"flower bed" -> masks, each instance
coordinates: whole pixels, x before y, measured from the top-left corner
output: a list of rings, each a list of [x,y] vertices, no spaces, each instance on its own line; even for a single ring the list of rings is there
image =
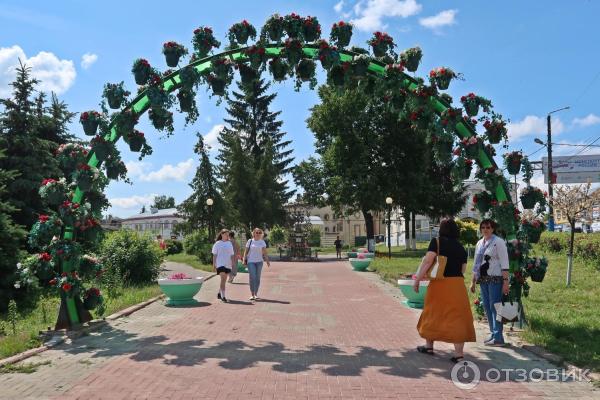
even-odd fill
[[[204,277],[191,278],[184,274],[173,274],[168,278],[158,279],[158,283],[164,294],[168,297],[166,305],[170,306],[187,305],[197,304],[197,301],[193,298],[199,291],[202,285]]]

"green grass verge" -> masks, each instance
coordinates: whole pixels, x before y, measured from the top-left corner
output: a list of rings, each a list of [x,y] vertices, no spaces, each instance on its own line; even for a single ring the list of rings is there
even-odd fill
[[[39,338],[39,331],[45,330],[53,327],[58,315],[59,301],[59,297],[52,297],[45,300],[40,301],[36,307],[30,310],[21,311],[15,327],[16,335],[12,331],[12,325],[8,320],[6,315],[0,315],[0,321],[5,335],[0,335],[0,358],[5,358],[39,346],[43,343]],[[113,298],[104,293],[106,305],[105,315],[111,314],[159,295],[161,292],[157,284],[138,287],[127,287],[117,290]]]
[[[555,254],[543,252],[536,246],[533,251],[539,255],[543,254],[548,258],[549,267],[543,283],[530,282],[531,287],[529,297],[523,299],[528,325],[521,336],[528,342],[541,346],[580,367],[600,371],[600,298],[600,272],[590,263],[575,259],[573,270],[571,287],[566,287],[566,256],[562,254]],[[397,250],[393,252],[391,260],[383,256],[379,256],[370,264],[370,269],[375,271],[386,281],[395,284],[402,274],[413,274],[418,267],[426,250],[411,252]],[[465,276],[465,285],[470,285],[472,261],[470,258]],[[472,302],[476,296],[469,294]]]
[[[199,259],[195,255],[191,255],[183,253],[175,254],[165,256],[165,260],[168,261],[186,264],[196,269],[209,272],[213,272],[213,267],[209,264],[205,264],[201,263]]]

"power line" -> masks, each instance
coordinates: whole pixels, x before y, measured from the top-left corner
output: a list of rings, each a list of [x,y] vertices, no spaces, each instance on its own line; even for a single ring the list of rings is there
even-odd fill
[[[582,149],[577,153],[571,156],[566,160],[564,161],[568,161],[580,154],[592,145],[599,140],[600,140],[600,136],[598,137],[590,143],[588,144]]]

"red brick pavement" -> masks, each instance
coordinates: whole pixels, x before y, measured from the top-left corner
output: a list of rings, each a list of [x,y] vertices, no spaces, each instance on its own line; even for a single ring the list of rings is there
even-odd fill
[[[473,390],[458,389],[450,379],[450,345],[441,345],[435,357],[417,353],[413,348],[422,342],[415,329],[419,312],[403,307],[377,279],[352,271],[345,262],[321,263],[274,263],[271,269],[264,268],[260,295],[264,300],[250,304],[247,274],[240,274],[234,285],[228,285],[227,295],[232,301],[226,305],[216,299],[217,278],[208,281],[199,293],[200,307],[173,310],[158,303],[139,313],[158,323],[136,331],[134,321],[104,330],[97,335],[89,359],[98,364],[62,390],[54,391],[55,398],[64,399],[361,399],[454,399],[458,398],[517,399],[574,396],[573,386],[552,386],[548,383],[528,384],[513,382],[481,383]],[[473,359],[482,357],[482,345],[468,344],[465,352]],[[77,343],[62,349],[65,360],[83,350]],[[576,386],[581,396],[595,396],[588,386]],[[483,369],[495,365],[492,358],[478,363]],[[61,371],[57,369],[54,377],[61,380]]]

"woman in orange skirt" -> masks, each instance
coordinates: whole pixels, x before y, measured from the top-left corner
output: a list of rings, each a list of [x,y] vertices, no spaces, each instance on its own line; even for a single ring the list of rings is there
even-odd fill
[[[458,240],[459,236],[459,229],[454,219],[444,219],[440,224],[439,237],[431,241],[427,252],[415,276],[414,289],[417,293],[419,289],[419,282],[425,278],[436,262],[437,257],[438,265],[436,271],[431,273],[431,277],[424,300],[424,308],[419,320],[417,327],[419,333],[426,341],[426,345],[417,347],[418,352],[433,355],[434,341],[441,341],[454,344],[455,354],[450,360],[457,363],[464,358],[463,350],[465,342],[475,342],[476,340],[472,314],[463,275],[467,265],[467,252]]]

